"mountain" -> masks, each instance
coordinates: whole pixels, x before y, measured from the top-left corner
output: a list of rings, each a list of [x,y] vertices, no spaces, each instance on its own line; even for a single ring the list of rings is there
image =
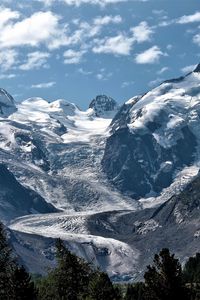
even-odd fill
[[[0,117],[6,117],[8,116],[17,110],[15,105],[13,97],[3,89],[0,89]]]
[[[182,264],[192,255],[199,251],[200,237],[200,174],[178,195],[175,195],[158,207],[148,208],[142,210],[132,211],[123,210],[119,211],[111,211],[94,213],[76,214],[71,215],[67,214],[45,215],[42,219],[40,216],[24,217],[16,220],[11,223],[10,227],[13,231],[15,237],[14,244],[19,254],[23,257],[28,268],[33,271],[43,273],[46,266],[54,266],[54,257],[53,238],[59,236],[66,241],[66,246],[72,251],[99,266],[109,273],[112,279],[116,281],[129,280],[142,280],[147,264],[151,264],[154,256],[162,247],[167,247],[179,257]],[[34,256],[44,263],[39,266],[28,258]],[[43,250],[41,254],[41,247]]]
[[[45,273],[45,268],[54,265],[54,240],[59,237],[63,239],[68,247],[77,254],[101,267],[115,280],[139,279],[145,267],[160,248],[169,247],[178,254],[182,262],[197,251],[199,244],[199,200],[200,122],[200,65],[194,71],[181,78],[166,81],[146,94],[133,97],[119,108],[114,100],[104,95],[97,96],[91,103],[87,111],[83,111],[74,104],[62,99],[51,102],[38,98],[31,98],[15,105],[15,111],[7,116],[0,117],[0,162],[11,176],[7,182],[13,183],[9,186],[12,197],[6,194],[1,199],[0,211],[11,232],[12,242],[17,252],[31,272]],[[39,205],[35,206],[35,202],[31,198],[26,206],[25,199],[18,196],[15,185],[34,191],[39,199]],[[7,201],[12,209],[2,209]],[[16,215],[9,214],[16,208]],[[42,214],[33,214],[34,210]]]
[[[119,107],[116,101],[110,97],[108,97],[105,95],[99,95],[94,99],[92,100],[89,106],[89,107],[92,111],[92,114],[96,116],[97,117],[109,118],[113,118],[114,116],[117,112],[119,108]]]
[[[46,213],[53,213],[59,211],[50,204],[46,202],[39,194],[32,190],[28,188],[23,186],[17,181],[12,173],[8,170],[4,164],[0,164],[0,212],[1,220],[8,221],[13,219],[17,217],[29,214]]]
[[[101,171],[101,161],[103,154],[105,142],[108,133],[107,129],[112,119],[99,117],[91,113],[91,108],[86,111],[82,111],[74,104],[62,99],[57,100],[50,103],[44,99],[38,98],[31,98],[17,104],[17,111],[6,118],[0,119],[0,162],[7,164],[11,172],[15,175],[17,180],[24,185],[29,187],[37,192],[48,202],[62,210],[107,210],[114,207],[118,209],[123,207],[130,208],[137,206],[136,202],[123,195],[112,186]]]
[[[135,97],[124,104],[113,120],[110,126],[111,135],[107,139],[105,151],[102,163],[102,168],[111,182],[123,193],[125,193],[135,199],[159,195],[163,190],[171,185],[182,172],[187,168],[187,175],[191,172],[198,172],[198,166],[200,158],[199,154],[200,126],[200,79],[199,66],[195,71],[185,76],[178,79],[169,80],[142,96]]]

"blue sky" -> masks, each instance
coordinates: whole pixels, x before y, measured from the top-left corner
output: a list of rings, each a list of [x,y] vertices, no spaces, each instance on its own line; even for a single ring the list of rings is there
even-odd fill
[[[107,94],[121,103],[138,94],[144,93],[164,80],[176,77],[188,72],[200,61],[200,2],[195,0],[84,0],[1,0],[0,13],[0,87],[7,89],[18,102],[30,97],[39,96],[50,101],[63,98],[75,103],[85,110],[90,102],[98,94]]]

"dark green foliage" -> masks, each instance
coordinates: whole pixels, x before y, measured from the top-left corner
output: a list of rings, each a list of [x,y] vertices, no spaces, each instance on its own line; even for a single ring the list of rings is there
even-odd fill
[[[121,286],[119,285],[113,285],[114,289],[115,296],[116,300],[122,300],[123,298],[123,291]]]
[[[194,256],[196,257],[190,257],[189,259],[186,263],[183,271],[184,277],[186,283],[200,283],[200,253],[198,253]]]
[[[40,299],[65,299],[69,300],[84,299],[87,294],[87,288],[89,283],[90,277],[94,271],[91,266],[82,259],[73,254],[66,248],[61,240],[58,240],[56,243],[57,255],[56,253],[57,261],[57,266],[54,270],[50,272],[46,278],[42,279],[39,285],[39,291]]]
[[[7,300],[36,300],[36,293],[33,282],[31,284],[31,279],[29,275],[23,267],[19,267],[14,258],[12,252],[11,248],[9,247],[3,225],[0,222],[0,299]]]
[[[181,266],[178,260],[174,256],[173,254],[171,255],[168,249],[162,249],[160,253],[155,255],[153,265],[147,267],[147,270],[144,276],[145,282],[145,295],[144,299],[149,300],[176,300],[178,299],[185,300],[189,299],[186,287],[184,286]]]
[[[144,283],[140,282],[133,284],[129,284],[127,287],[126,294],[124,300],[142,300],[144,295]]]
[[[48,275],[44,278],[40,280],[39,285],[39,299],[44,300],[48,300],[52,299],[57,300],[81,300],[85,299],[90,300],[118,300],[122,299],[121,295],[119,290],[113,286],[107,274],[96,270],[87,263],[82,259],[73,254],[66,248],[61,240],[58,240],[56,243],[57,255],[56,253],[57,262],[57,266],[54,270],[50,271]]]
[[[190,257],[188,261],[186,263],[183,270],[184,280],[190,292],[190,299],[193,300],[200,300],[200,253],[195,253],[197,254],[193,257]]]
[[[0,222],[0,299],[8,300],[6,299],[12,299],[13,295],[12,296],[13,287],[12,276],[15,265],[11,252],[11,249],[8,244],[6,239],[6,235],[2,224]]]
[[[73,254],[67,249],[65,247],[62,241],[58,240],[56,244],[57,250],[57,254],[58,266],[55,272],[56,279],[60,282],[61,280],[61,287],[58,283],[58,287],[60,291],[60,295],[66,295],[67,290],[68,298],[66,299],[76,299],[76,296],[73,294],[77,295],[86,293],[86,286],[88,285],[90,276],[93,271],[89,264],[82,259]],[[63,281],[65,282],[65,286],[63,285]]]
[[[93,300],[100,300],[104,299],[109,300],[114,300],[121,299],[116,297],[120,297],[120,296],[117,290],[115,290],[107,274],[102,272],[97,271],[97,272],[94,273],[89,283],[88,289],[88,293],[89,295],[88,299]]]
[[[25,300],[36,299],[37,293],[33,282],[31,282],[31,277],[26,271],[23,266],[21,267],[16,266],[12,277],[13,283],[13,291],[16,300]]]
[[[60,239],[56,241],[56,253],[57,265],[55,269],[49,271],[48,275],[44,277],[38,276],[33,278],[38,289],[37,291],[31,277],[23,266],[19,266],[13,256],[12,251],[7,241],[3,226],[0,222],[0,300],[96,300],[185,300],[200,300],[200,253],[197,253],[195,257],[191,257],[185,265],[183,273],[178,259],[166,249],[162,249],[159,254],[155,255],[152,266],[148,266],[144,278],[144,283],[140,282],[133,284],[129,284],[125,291],[125,286],[121,285],[113,285],[107,274],[96,269],[82,259],[71,253]]]

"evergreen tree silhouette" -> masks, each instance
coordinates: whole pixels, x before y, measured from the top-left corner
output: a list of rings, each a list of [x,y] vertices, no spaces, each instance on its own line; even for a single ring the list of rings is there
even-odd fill
[[[13,284],[12,275],[14,271],[15,267],[15,263],[14,259],[12,255],[12,251],[7,241],[6,234],[4,228],[4,227],[0,222],[0,299],[9,300],[14,299],[13,290]]]
[[[14,287],[13,291],[16,300],[33,300],[37,299],[37,295],[35,287],[33,282],[31,282],[31,276],[28,274],[23,266],[22,267],[16,266],[12,278]]]
[[[173,253],[172,256],[167,248],[161,250],[159,254],[156,254],[154,258],[153,265],[147,267],[147,270],[144,276],[145,282],[145,291],[144,300],[177,300],[179,299],[184,300],[188,300],[188,294],[184,284],[183,279],[182,269],[180,264],[178,260],[174,257]]]
[[[87,299],[96,300],[100,300],[104,299],[109,300],[116,300],[117,298],[117,294],[116,296],[115,290],[107,274],[99,271],[97,271],[93,276],[89,284],[88,288],[89,298]]]

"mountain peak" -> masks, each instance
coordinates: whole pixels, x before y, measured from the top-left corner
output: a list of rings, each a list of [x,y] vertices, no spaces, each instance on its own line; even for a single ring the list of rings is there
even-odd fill
[[[5,90],[1,88],[0,89],[0,117],[8,117],[10,114],[14,113],[17,109],[15,105],[15,103],[13,97]]]
[[[77,109],[78,110],[79,110],[77,106],[73,103],[71,103],[64,99],[59,99],[55,101],[50,104],[50,107],[53,108],[59,109],[61,111],[65,114],[69,116],[74,116]]]
[[[105,95],[98,95],[97,97],[92,100],[89,106],[90,109],[93,109],[94,113],[97,117],[107,117],[117,112],[118,108],[118,105],[116,101],[112,98]]]
[[[198,73],[200,72],[200,63],[199,63],[193,72]]]

